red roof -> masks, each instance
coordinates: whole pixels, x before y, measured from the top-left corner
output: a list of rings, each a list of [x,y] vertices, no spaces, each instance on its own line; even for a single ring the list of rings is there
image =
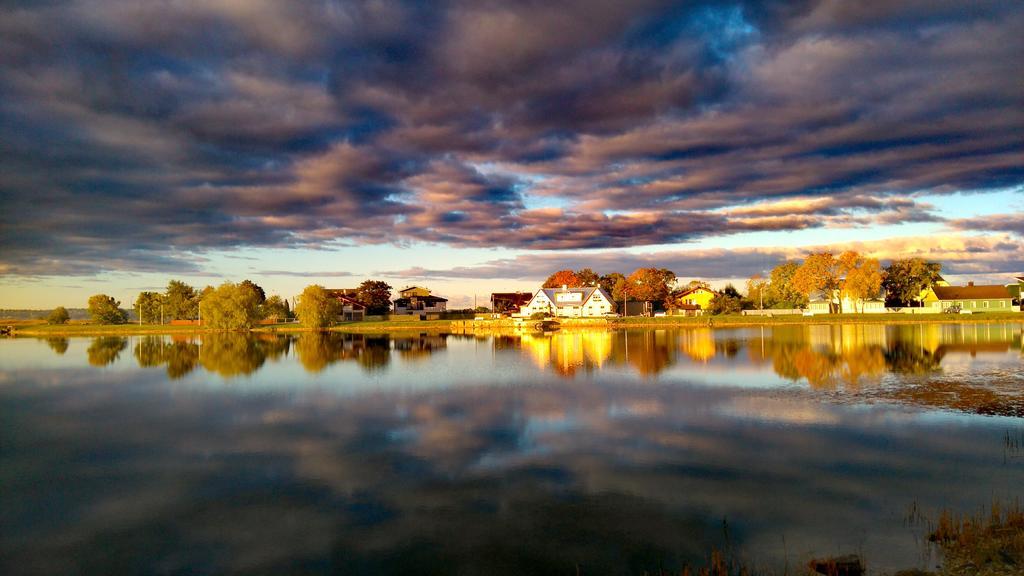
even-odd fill
[[[354,289],[327,289],[328,296],[341,302],[360,307],[365,309],[365,305],[363,304],[354,297],[356,292]]]

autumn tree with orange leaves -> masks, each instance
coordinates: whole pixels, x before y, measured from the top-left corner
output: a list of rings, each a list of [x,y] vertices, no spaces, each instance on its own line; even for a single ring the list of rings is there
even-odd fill
[[[650,268],[640,268],[633,272],[626,280],[627,293],[635,299],[647,303],[664,301],[670,294],[677,276],[671,271],[666,269]]]
[[[855,303],[861,299],[878,297],[884,277],[880,263],[877,259],[865,257],[854,251],[848,251],[839,256],[840,267],[844,277],[841,290],[841,296],[848,298]],[[860,311],[863,312],[863,303]]]
[[[830,312],[834,311],[834,295],[842,286],[842,271],[839,260],[828,252],[810,254],[796,271],[791,281],[792,287],[805,296],[809,297],[816,292],[822,292],[824,296],[829,302]],[[841,299],[838,304],[838,312],[842,312]]]
[[[565,286],[572,288],[583,286],[583,283],[574,271],[570,270],[561,270],[552,274],[543,284],[543,288],[559,288]]]

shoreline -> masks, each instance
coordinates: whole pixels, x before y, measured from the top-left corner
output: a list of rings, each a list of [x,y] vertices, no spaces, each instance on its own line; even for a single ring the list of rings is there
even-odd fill
[[[325,331],[351,333],[440,332],[488,332],[498,330],[532,330],[537,321],[519,321],[512,319],[492,320],[448,320],[355,322],[339,324],[323,330],[307,328],[295,323],[259,326],[247,331],[220,330],[196,326],[146,325],[101,325],[83,324],[63,325],[29,324],[22,327],[15,325],[11,336],[47,337],[156,335],[182,335],[236,332],[267,333],[296,333]],[[880,324],[892,325],[1024,323],[1024,313],[1014,312],[973,314],[969,316],[940,314],[910,316],[853,314],[812,316],[808,317],[791,315],[771,317],[738,315],[697,317],[640,317],[601,319],[568,319],[561,321],[559,329],[600,329],[609,330],[639,328],[645,329],[696,328],[736,328],[770,326]]]

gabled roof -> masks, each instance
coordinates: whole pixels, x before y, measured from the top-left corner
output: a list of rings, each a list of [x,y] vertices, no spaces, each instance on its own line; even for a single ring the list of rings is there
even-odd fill
[[[981,285],[977,286],[935,286],[932,288],[936,296],[940,300],[985,299],[1012,299],[1012,296],[1005,286],[999,285]]]
[[[718,292],[710,288],[703,286],[694,286],[696,287],[689,288],[677,293],[673,294],[673,297],[678,298],[683,297],[699,290],[704,290],[717,295]]]
[[[536,294],[544,293],[548,300],[558,308],[577,306],[583,306],[597,292],[611,304],[612,298],[602,288],[596,287],[562,288],[543,288]],[[558,301],[557,294],[577,294],[581,294],[580,301]]]

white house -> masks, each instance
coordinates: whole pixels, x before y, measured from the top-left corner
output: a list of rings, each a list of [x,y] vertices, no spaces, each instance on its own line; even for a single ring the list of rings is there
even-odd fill
[[[535,313],[540,312],[560,317],[599,317],[614,314],[615,308],[611,296],[601,288],[593,287],[568,288],[564,286],[560,288],[547,288],[538,290],[528,303],[520,309],[520,316],[527,317]]]
[[[853,299],[848,296],[841,294],[839,290],[835,290],[831,299],[826,298],[826,294],[821,292],[808,303],[808,311],[813,314],[829,314],[834,311],[839,312],[841,303],[841,309],[843,314],[862,313],[887,313],[883,297],[860,299]]]

